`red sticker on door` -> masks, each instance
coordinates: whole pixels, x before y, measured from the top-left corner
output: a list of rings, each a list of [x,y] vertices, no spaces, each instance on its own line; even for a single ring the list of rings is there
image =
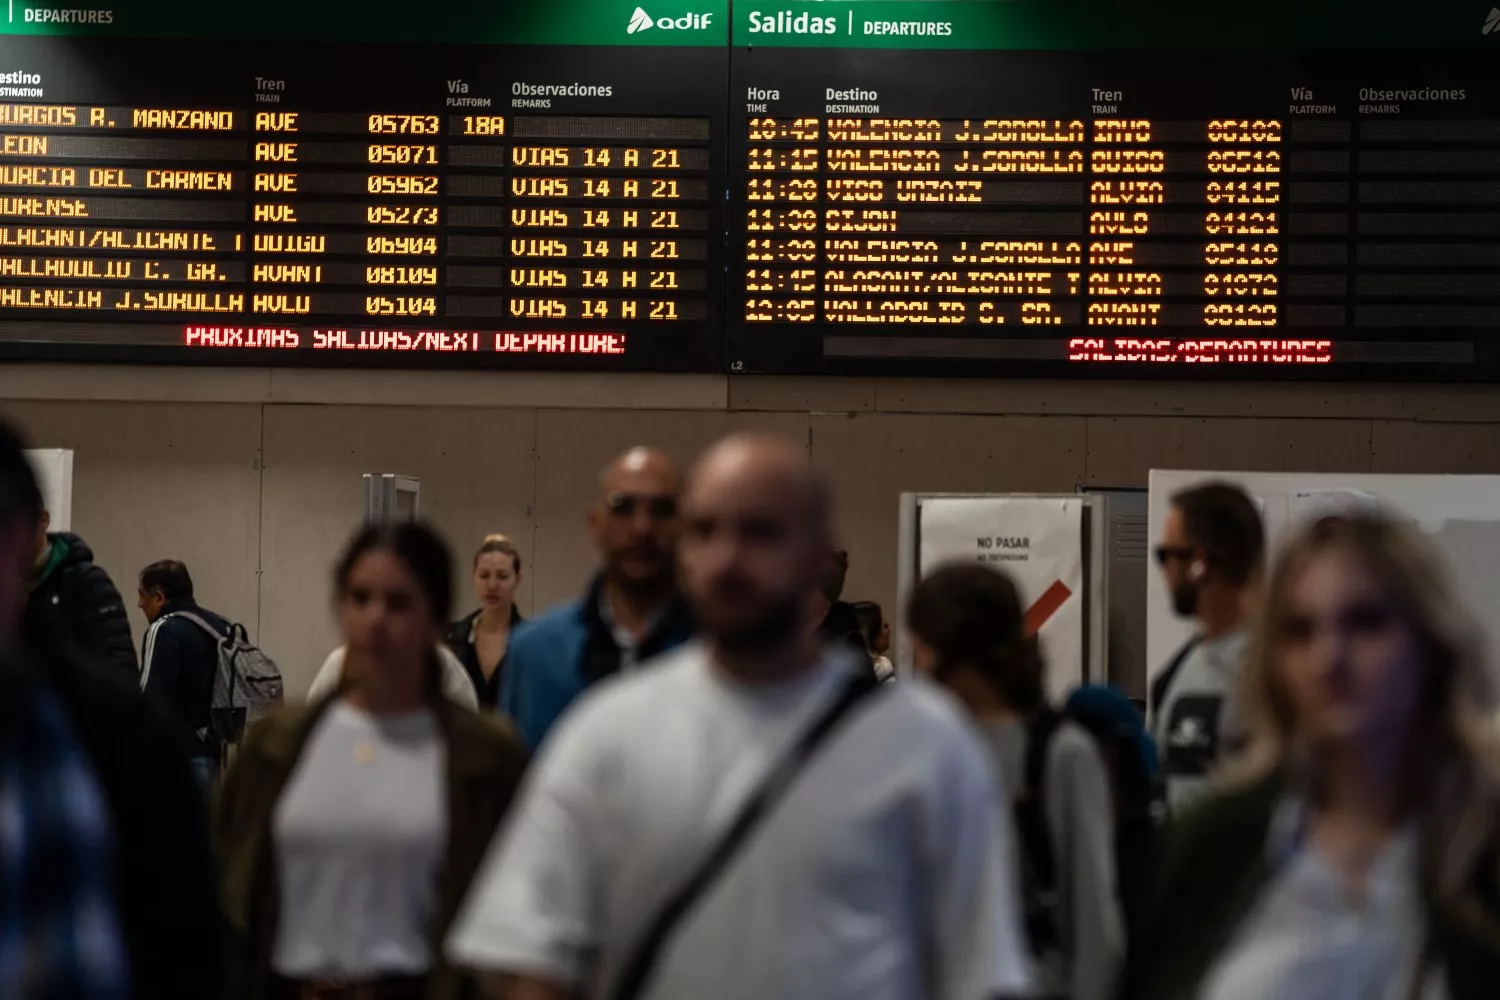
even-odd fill
[[[1037,634],[1045,624],[1066,602],[1071,595],[1070,589],[1060,581],[1055,581],[1037,600],[1025,614],[1025,635],[1029,637]]]

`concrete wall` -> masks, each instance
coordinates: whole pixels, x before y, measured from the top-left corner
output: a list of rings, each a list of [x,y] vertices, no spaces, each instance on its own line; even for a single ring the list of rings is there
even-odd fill
[[[245,623],[283,667],[293,692],[302,691],[336,638],[329,610],[328,567],[360,517],[360,473],[387,470],[421,476],[424,511],[451,537],[462,559],[485,532],[502,531],[519,540],[526,563],[522,607],[530,612],[576,592],[593,567],[581,520],[603,461],[633,443],[657,444],[684,462],[717,436],[739,428],[771,430],[806,442],[811,461],[831,478],[839,494],[839,528],[852,555],[849,595],[893,604],[897,498],[905,490],[1067,491],[1078,485],[1144,486],[1150,467],[1399,472],[1500,472],[1500,396],[1489,387],[964,381],[540,375],[11,365],[0,370],[0,410],[28,427],[34,446],[75,449],[74,523],[133,602],[134,573],[154,558],[175,557],[189,563],[204,603]]]

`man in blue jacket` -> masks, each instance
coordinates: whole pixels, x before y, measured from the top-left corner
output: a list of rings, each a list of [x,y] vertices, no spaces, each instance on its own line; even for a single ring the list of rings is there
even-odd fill
[[[678,507],[681,485],[677,470],[661,451],[637,447],[616,458],[603,472],[599,501],[588,510],[587,523],[603,564],[581,600],[565,604],[520,627],[512,638],[502,675],[499,708],[514,720],[529,748],[536,749],[554,723],[580,694],[597,681],[679,646],[693,634],[693,624],[676,585],[676,545],[679,533]]]

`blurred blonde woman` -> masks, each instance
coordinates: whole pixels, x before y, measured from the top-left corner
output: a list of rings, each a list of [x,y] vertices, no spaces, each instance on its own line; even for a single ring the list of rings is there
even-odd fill
[[[1494,737],[1495,691],[1472,628],[1425,541],[1409,529],[1379,515],[1323,519],[1303,529],[1284,551],[1271,576],[1246,675],[1245,706],[1250,742],[1220,790],[1169,828],[1128,963],[1122,997],[1126,1000],[1485,1000],[1500,996],[1500,762]]]

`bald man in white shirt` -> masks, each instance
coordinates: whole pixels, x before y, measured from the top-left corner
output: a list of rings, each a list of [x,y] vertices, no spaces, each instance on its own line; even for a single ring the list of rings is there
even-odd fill
[[[680,553],[683,585],[701,626],[700,640],[662,658],[654,669],[618,676],[598,685],[567,714],[544,746],[507,832],[496,842],[448,942],[454,961],[487,972],[493,996],[502,1000],[565,1000],[576,993],[612,999],[641,935],[793,744],[848,686],[855,667],[847,650],[824,647],[805,619],[829,541],[828,497],[808,471],[805,450],[776,440],[735,436],[709,451],[688,488]],[[1030,962],[1019,917],[1012,831],[983,748],[945,695],[920,680],[870,693],[816,751],[667,939],[636,997],[642,1000],[989,1000],[1030,994]]]

